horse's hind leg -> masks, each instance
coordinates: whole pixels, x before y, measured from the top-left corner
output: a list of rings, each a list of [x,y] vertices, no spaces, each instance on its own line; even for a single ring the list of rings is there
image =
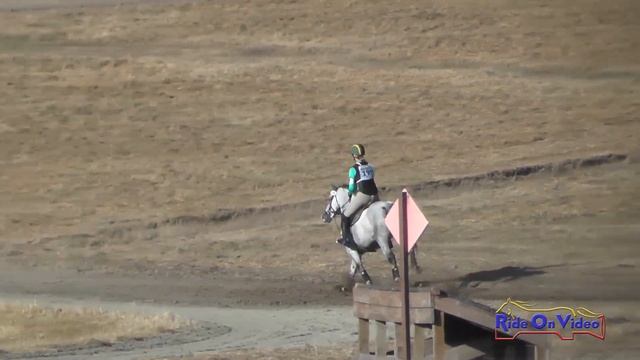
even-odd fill
[[[399,281],[400,277],[396,259],[394,253],[390,250],[392,249],[387,249],[388,253],[384,254],[388,262],[393,266],[392,269],[392,274],[394,281]]]
[[[417,246],[416,244],[412,250],[411,249],[410,255],[410,259],[412,266],[418,274],[422,273],[422,268],[418,265],[416,255]]]
[[[393,266],[392,271],[392,275],[394,279],[394,281],[398,281],[399,279],[399,270],[398,268],[396,259],[394,254],[390,248],[387,244],[388,243],[380,243],[381,250],[387,261]]]

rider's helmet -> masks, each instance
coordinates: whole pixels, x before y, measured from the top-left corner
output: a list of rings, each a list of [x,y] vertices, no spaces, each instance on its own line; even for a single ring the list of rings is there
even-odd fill
[[[360,157],[365,155],[365,149],[363,145],[361,144],[353,144],[351,148],[351,152],[354,157]]]

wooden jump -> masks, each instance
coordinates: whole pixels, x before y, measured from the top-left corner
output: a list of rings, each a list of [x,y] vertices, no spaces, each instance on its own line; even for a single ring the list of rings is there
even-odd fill
[[[436,360],[455,359],[470,360],[479,358],[486,354],[475,344],[467,344],[464,339],[456,339],[455,344],[450,344],[449,339],[445,339],[445,324],[457,333],[466,333],[455,328],[462,326],[493,334],[495,323],[495,310],[481,305],[448,297],[437,289],[411,288],[410,293],[410,316],[413,330],[412,347],[412,359],[417,360],[431,359]],[[397,354],[402,359],[405,352],[400,343],[396,341],[392,350],[387,347],[387,323],[394,323],[395,338],[398,339],[402,318],[402,306],[399,290],[376,288],[357,283],[353,290],[354,314],[358,319],[358,353],[354,359],[361,360],[396,359]],[[533,355],[522,357],[534,360],[549,360],[548,344],[545,336],[525,335],[519,337],[517,342],[500,342],[492,345],[504,347],[506,357],[512,357],[515,346],[519,344],[521,348],[528,347],[533,348]],[[369,350],[370,334],[370,322],[375,323],[375,351]]]

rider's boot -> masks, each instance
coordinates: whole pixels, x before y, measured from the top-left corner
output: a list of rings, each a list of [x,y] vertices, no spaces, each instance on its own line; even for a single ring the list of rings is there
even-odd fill
[[[341,231],[340,236],[336,239],[336,243],[343,245],[345,244],[346,236],[345,223],[346,225],[346,217],[343,215],[341,215]]]
[[[350,248],[354,248],[355,246],[352,236],[351,231],[351,220],[350,218],[343,215],[342,216],[341,226],[342,228],[342,237],[337,240],[338,243]]]

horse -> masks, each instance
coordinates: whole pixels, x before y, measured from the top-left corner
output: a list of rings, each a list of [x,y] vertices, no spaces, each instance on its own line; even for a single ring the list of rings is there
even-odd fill
[[[376,201],[368,206],[361,214],[358,220],[351,225],[351,230],[354,241],[358,249],[355,250],[345,246],[345,250],[351,259],[349,274],[349,281],[353,284],[358,269],[362,270],[360,274],[362,278],[367,285],[371,285],[372,281],[363,264],[362,257],[366,252],[374,252],[380,248],[384,257],[392,266],[392,275],[395,281],[399,281],[399,272],[395,256],[391,249],[392,236],[385,223],[385,218],[394,203],[386,201]],[[321,218],[324,223],[330,223],[336,215],[340,215],[345,210],[349,203],[349,197],[347,189],[333,185],[332,186],[329,199]],[[420,274],[421,268],[417,263],[415,251],[417,247],[414,247],[409,254],[413,268]]]

